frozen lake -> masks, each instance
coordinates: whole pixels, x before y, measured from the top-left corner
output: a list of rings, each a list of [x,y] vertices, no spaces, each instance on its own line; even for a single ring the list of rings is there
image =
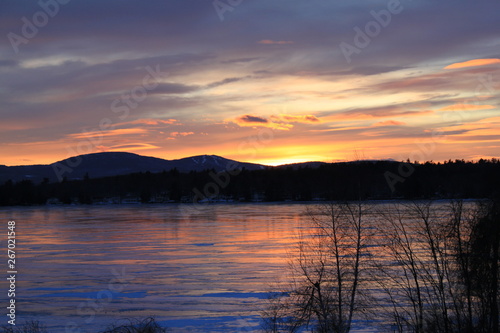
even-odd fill
[[[42,322],[52,332],[78,333],[102,331],[111,324],[124,324],[126,319],[143,319],[153,316],[159,323],[175,332],[257,332],[260,327],[260,313],[268,304],[268,296],[273,284],[287,279],[289,253],[295,249],[299,232],[310,228],[309,219],[304,213],[309,204],[292,203],[262,204],[224,204],[202,205],[200,209],[193,209],[193,205],[144,205],[21,207],[0,209],[0,216],[7,232],[7,220],[16,220],[17,288],[16,292],[17,324],[33,319]],[[367,250],[373,255],[371,261],[392,267],[394,259],[389,257],[384,243],[391,238],[382,235],[390,225],[380,219],[380,211],[385,213],[406,204],[377,202],[371,208],[375,215],[366,215]],[[368,261],[365,289],[374,295],[380,294],[380,285],[370,282],[379,266],[370,266]],[[378,332],[375,322],[355,319],[352,332]],[[447,219],[449,207],[442,202],[434,202],[433,209],[437,219]],[[389,305],[383,301],[373,308],[376,322],[381,320],[379,311]],[[409,231],[414,237],[415,254],[422,247],[418,231]],[[408,230],[414,230],[417,220],[404,218]],[[7,241],[5,237],[1,242],[5,249]],[[403,290],[399,284],[393,290]],[[5,316],[0,326],[8,322]],[[396,271],[396,282],[401,278]],[[2,287],[7,292],[7,282]]]
[[[186,209],[183,205],[87,206],[4,208],[0,210],[1,221],[16,220],[18,280],[16,298],[18,324],[30,319],[39,320],[47,326],[50,332],[96,332],[123,318],[138,319],[154,316],[158,322],[176,332],[247,332],[256,330],[259,325],[259,313],[265,303],[270,284],[276,280],[286,264],[286,253],[295,241],[306,204],[223,204],[206,206],[199,210]],[[7,324],[4,317],[1,324]]]

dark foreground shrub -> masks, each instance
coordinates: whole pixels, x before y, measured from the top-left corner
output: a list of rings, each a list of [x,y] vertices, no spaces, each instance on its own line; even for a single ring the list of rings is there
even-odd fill
[[[44,325],[37,321],[32,320],[26,322],[21,326],[20,327],[8,326],[4,326],[2,327],[0,332],[3,333],[48,333],[48,332]]]
[[[120,325],[116,324],[111,326],[104,331],[99,333],[163,333],[167,332],[167,328],[163,328],[151,317],[141,320],[128,320],[128,323]],[[0,333],[48,333],[48,331],[44,325],[37,321],[32,320],[24,323],[24,324],[17,327],[9,325],[7,326],[2,326],[0,329]]]
[[[162,328],[151,316],[141,321],[136,319],[135,321],[131,320],[126,324],[122,325],[114,325],[102,332],[103,333],[163,333],[168,331],[164,328]]]

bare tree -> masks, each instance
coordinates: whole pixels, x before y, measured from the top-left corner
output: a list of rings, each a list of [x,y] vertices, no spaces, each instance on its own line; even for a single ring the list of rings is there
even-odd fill
[[[355,205],[350,203],[338,204],[331,203],[308,209],[307,214],[311,223],[307,233],[303,233],[300,237],[297,248],[290,261],[290,270],[292,277],[291,286],[285,296],[274,299],[266,317],[268,330],[274,332],[286,331],[293,332],[303,328],[309,328],[316,332],[340,332],[344,333],[350,331],[355,313],[360,310],[360,286],[362,282],[362,263],[363,255],[366,250],[366,239],[364,221],[366,209],[361,203]]]
[[[476,300],[477,310],[476,309],[478,326],[477,332],[486,332],[499,333],[499,271],[500,249],[500,201],[490,201],[481,203],[473,225],[469,241],[469,262],[466,273],[470,276],[471,293]]]
[[[499,315],[500,203],[492,201],[476,203],[457,201],[446,203],[421,202],[388,204],[380,205],[377,212],[360,204],[329,204],[309,209],[307,215],[311,224],[302,235],[290,262],[291,286],[270,301],[271,305],[265,315],[270,332],[296,332],[305,328],[317,332],[350,332],[354,317],[362,311],[377,313],[371,318],[373,323],[379,322],[392,330],[418,333],[435,332],[452,333],[457,332],[476,333],[499,332]],[[376,233],[367,232],[374,228]]]
[[[447,205],[433,205],[429,202],[422,202],[405,205],[398,204],[380,214],[385,223],[381,223],[380,231],[383,235],[383,246],[387,253],[385,258],[378,257],[376,264],[379,284],[386,294],[384,301],[392,305],[393,322],[400,332],[498,332],[498,289],[499,217],[489,205],[487,209],[470,205],[466,209],[462,201],[454,201]]]

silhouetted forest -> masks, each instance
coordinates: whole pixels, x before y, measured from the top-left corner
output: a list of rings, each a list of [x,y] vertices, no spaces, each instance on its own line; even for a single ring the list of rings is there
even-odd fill
[[[14,182],[10,180],[0,186],[0,205],[70,204],[145,203],[217,201],[282,201],[390,199],[483,198],[498,195],[500,187],[500,161],[496,159],[471,162],[462,160],[448,161],[444,163],[419,162],[364,161],[324,164],[317,167],[294,165],[269,168],[262,170],[233,169],[217,173],[213,170],[183,173],[175,169],[158,173],[149,172],[95,179],[86,176],[83,180],[64,180],[53,184],[47,179],[39,183],[35,183],[29,180]]]

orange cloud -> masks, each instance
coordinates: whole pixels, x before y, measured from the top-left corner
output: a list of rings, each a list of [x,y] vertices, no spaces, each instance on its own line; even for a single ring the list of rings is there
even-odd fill
[[[397,126],[406,125],[406,123],[404,122],[397,121],[393,120],[390,120],[386,121],[378,122],[372,125],[373,127],[386,126]]]
[[[500,142],[500,137],[498,133],[500,133],[500,117],[490,117],[474,122],[440,128],[447,136],[448,140],[458,143],[485,142]]]
[[[275,119],[281,121],[292,123],[317,123],[321,121],[315,116],[313,115],[293,115],[281,114],[278,116],[271,116],[272,119]]]
[[[274,45],[272,44],[277,45],[292,44],[295,42],[291,41],[280,41],[266,40],[262,40],[258,42],[259,44]]]
[[[135,124],[154,125],[169,124],[173,124],[177,122],[177,120],[175,119],[162,120],[158,119],[137,119],[137,120],[122,124],[119,125],[130,124]]]
[[[237,119],[229,120],[241,127],[266,127],[274,129],[283,130],[288,130],[293,127],[293,125],[287,124],[276,123],[271,121],[266,118],[258,116],[250,115],[246,114],[236,118]]]
[[[453,126],[441,127],[440,130],[443,131],[448,131],[465,130],[469,131],[474,130],[482,130],[494,128],[500,128],[500,116],[494,117],[484,118],[477,121],[473,122],[466,123]]]
[[[315,116],[311,115],[289,115],[285,114],[275,115],[271,115],[268,119],[263,117],[251,115],[247,114],[239,117],[231,121],[242,127],[267,127],[275,129],[284,130],[288,130],[294,127],[292,123],[317,123],[321,121]]]
[[[350,110],[348,111],[338,112],[328,116],[322,117],[323,120],[331,121],[346,120],[365,120],[377,118],[396,117],[418,117],[425,116],[435,113],[431,110],[408,110],[402,107],[390,107],[379,107],[359,109]]]
[[[172,137],[187,136],[196,134],[193,132],[171,132],[170,135]]]
[[[455,104],[442,108],[438,109],[438,111],[463,111],[478,110],[482,110],[495,109],[495,106],[489,105],[484,105],[464,104]]]
[[[490,59],[476,59],[463,62],[455,63],[444,67],[444,69],[455,69],[459,68],[472,67],[489,65],[494,64],[498,64],[500,63],[500,59],[492,58]]]
[[[133,151],[152,149],[157,149],[162,148],[151,144],[143,143],[131,143],[133,144],[117,145],[109,147],[103,146],[98,146],[97,148],[102,151],[111,152]]]
[[[97,131],[81,133],[76,133],[68,135],[70,138],[77,139],[86,139],[100,137],[118,136],[123,135],[138,134],[142,134],[146,132],[147,131],[145,129],[135,128],[132,129],[119,129],[104,131]]]

